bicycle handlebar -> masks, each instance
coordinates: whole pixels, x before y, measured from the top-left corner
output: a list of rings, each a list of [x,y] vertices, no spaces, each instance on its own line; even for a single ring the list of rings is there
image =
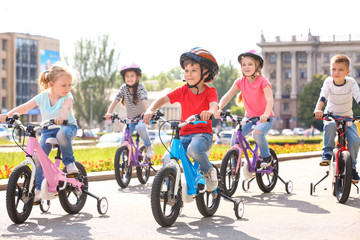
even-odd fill
[[[15,125],[19,127],[21,129],[27,132],[31,132],[32,131],[36,132],[40,130],[41,129],[51,129],[58,128],[62,127],[60,125],[56,125],[54,119],[50,119],[41,123],[40,125],[35,127],[35,126],[30,124],[27,126],[23,125],[21,121],[20,120],[20,116],[17,114],[15,114],[11,117],[7,117],[6,120],[11,125]],[[62,124],[63,125],[68,125],[68,120],[64,120]]]
[[[236,120],[231,113],[231,110],[227,110],[226,112],[223,112],[220,114],[221,118],[222,121],[226,121],[226,118],[229,117],[230,117],[232,122],[237,122],[239,124],[245,124],[249,122],[251,122],[255,123],[260,120],[260,117],[252,117],[250,118],[239,116],[238,115]],[[270,122],[270,118],[269,119],[268,117],[267,122]]]
[[[337,117],[330,112],[328,113],[324,113],[322,118],[319,118],[319,120],[331,121],[331,119],[335,121],[342,120],[346,121],[347,123],[349,120],[344,119],[345,117],[351,119],[351,122],[360,121],[360,116],[357,116],[353,118],[351,117],[343,116]],[[315,117],[315,114],[312,115]]]

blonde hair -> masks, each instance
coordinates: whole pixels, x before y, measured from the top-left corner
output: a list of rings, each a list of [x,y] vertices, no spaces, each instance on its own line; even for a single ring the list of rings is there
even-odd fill
[[[259,76],[259,75],[262,76],[262,71],[261,73],[262,68],[260,66],[260,61],[250,56],[243,56],[239,61],[240,67],[242,63],[242,60],[246,57],[250,58],[255,64],[255,69],[257,69],[255,73],[254,74],[254,75]]]
[[[329,67],[332,67],[332,64],[335,63],[344,63],[348,70],[350,65],[350,60],[346,55],[338,54],[336,55],[333,57],[332,56],[331,62],[331,66]]]
[[[236,97],[235,101],[237,106],[243,107],[244,105],[243,97],[241,92],[239,92],[236,96]]]
[[[42,89],[46,89],[50,88],[50,82],[54,82],[61,76],[65,75],[70,76],[73,80],[73,85],[75,81],[76,80],[74,76],[75,76],[74,71],[69,67],[61,62],[57,62],[50,67],[50,69],[46,70],[40,75],[39,79],[39,83]]]

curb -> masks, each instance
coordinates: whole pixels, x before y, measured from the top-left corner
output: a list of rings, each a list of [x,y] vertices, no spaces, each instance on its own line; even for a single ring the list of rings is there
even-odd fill
[[[280,161],[297,160],[306,158],[319,157],[321,156],[322,152],[323,151],[315,151],[313,152],[294,153],[286,154],[282,154],[278,155],[278,160]],[[88,180],[89,182],[94,181],[115,180],[115,176],[114,171],[103,171],[101,172],[92,172],[88,173]],[[4,180],[0,180],[0,191],[6,190],[7,186],[8,179],[2,179]],[[212,161],[212,163],[216,165],[219,169],[221,164],[221,160],[217,161]],[[156,171],[160,169],[163,166],[153,166]],[[154,176],[156,174],[155,173],[152,169],[150,172],[150,176]],[[132,176],[132,178],[136,178],[136,171],[133,171]]]

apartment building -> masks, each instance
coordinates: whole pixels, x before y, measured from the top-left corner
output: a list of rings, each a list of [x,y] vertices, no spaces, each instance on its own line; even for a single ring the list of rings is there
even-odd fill
[[[2,113],[5,113],[16,106],[24,103],[40,92],[40,88],[38,82],[38,77],[41,72],[49,68],[54,63],[59,60],[59,40],[42,36],[38,36],[19,33],[10,32],[6,33],[0,33],[0,57],[1,61],[0,76],[1,80],[0,97],[0,108]],[[39,110],[35,109],[28,113],[31,121],[38,121]]]
[[[360,84],[360,36],[354,36],[350,35],[344,36],[312,36],[310,32],[307,36],[292,36],[289,38],[282,38],[278,36],[273,40],[266,40],[263,34],[261,36],[261,42],[257,44],[261,49],[265,61],[265,65],[262,73],[271,83],[274,96],[274,107],[275,121],[274,128],[279,129],[299,127],[311,127],[309,126],[303,126],[298,122],[296,118],[298,102],[297,97],[303,90],[306,85],[311,81],[312,77],[318,73],[330,74],[330,61],[333,56],[337,54],[345,54],[351,59],[350,76],[354,78]]]

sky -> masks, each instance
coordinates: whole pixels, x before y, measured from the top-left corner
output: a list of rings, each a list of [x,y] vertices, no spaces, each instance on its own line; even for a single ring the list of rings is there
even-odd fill
[[[95,39],[105,34],[109,35],[110,44],[120,53],[119,67],[129,63],[135,63],[139,65],[144,73],[150,76],[169,71],[172,68],[179,66],[180,55],[187,50],[194,47],[201,47],[210,51],[215,57],[219,64],[237,63],[237,56],[242,52],[252,49],[260,50],[256,44],[260,42],[262,32],[267,41],[273,41],[276,36],[289,38],[293,35],[306,37],[310,29],[312,35],[319,36],[344,35],[353,35],[360,36],[359,0],[257,0],[248,1],[240,0],[114,0],[63,0],[59,1],[45,0],[0,0],[0,32],[15,32],[46,36],[60,40],[60,57],[68,56],[71,60],[75,48],[73,44],[81,39]]]

